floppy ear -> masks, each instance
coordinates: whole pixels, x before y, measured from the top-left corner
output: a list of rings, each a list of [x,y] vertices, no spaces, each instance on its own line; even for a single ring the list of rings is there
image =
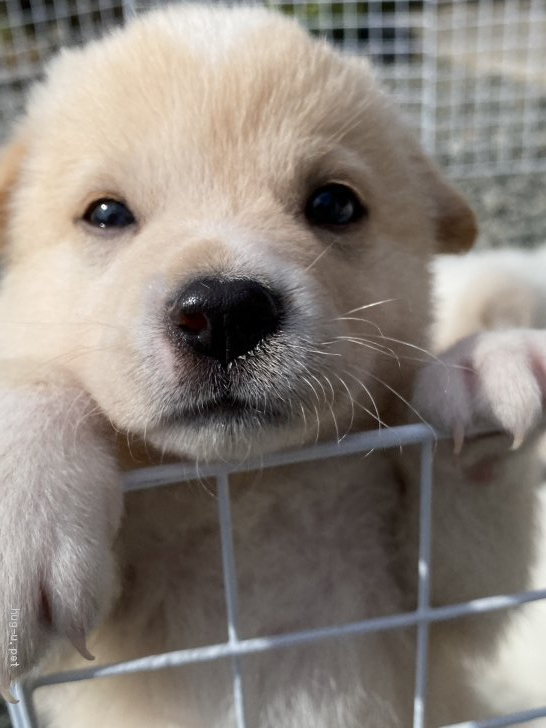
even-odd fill
[[[17,137],[0,151],[0,249],[5,241],[5,229],[8,221],[9,203],[11,192],[16,182],[24,155],[26,149],[26,145],[21,135]]]
[[[425,193],[430,201],[432,216],[435,222],[439,253],[460,253],[468,251],[474,243],[478,232],[477,220],[472,210],[461,194],[448,182],[443,174],[435,164],[419,150],[414,155],[414,160],[421,178]]]
[[[474,213],[462,195],[434,168],[433,181],[434,187],[432,192],[435,206],[433,213],[435,219],[440,253],[459,253],[468,251],[473,245],[478,233],[477,221]]]
[[[386,128],[394,129],[401,154],[407,153],[412,177],[411,182],[417,185],[428,205],[429,214],[435,223],[437,246],[437,253],[460,253],[468,251],[475,241],[478,231],[477,221],[473,212],[461,194],[449,183],[440,169],[425,153],[416,139],[403,120],[397,121],[398,117],[396,106],[389,102],[385,103],[385,95],[379,105],[380,111],[376,121],[380,124],[385,124]],[[352,67],[359,76],[359,81],[355,85],[359,90],[363,99],[375,85],[375,75],[368,59],[358,56],[342,56],[343,63]]]

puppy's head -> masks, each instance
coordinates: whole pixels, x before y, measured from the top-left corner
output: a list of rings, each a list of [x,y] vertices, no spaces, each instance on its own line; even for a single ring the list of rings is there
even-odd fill
[[[7,271],[0,300],[0,321],[16,323],[5,346],[10,354],[62,366],[75,374],[115,425],[171,450],[199,456],[232,456],[284,446],[389,419],[394,389],[405,395],[411,383],[413,347],[422,345],[428,318],[427,259],[437,249],[462,250],[474,240],[474,220],[468,208],[420,152],[362,60],[344,57],[322,42],[312,40],[294,23],[261,9],[188,6],[152,13],[100,42],[61,55],[51,66],[47,79],[34,92],[14,143],[6,151],[1,181]]]

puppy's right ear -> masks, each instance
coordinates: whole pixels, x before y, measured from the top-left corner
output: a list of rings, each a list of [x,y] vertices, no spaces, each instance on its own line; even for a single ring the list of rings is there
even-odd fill
[[[5,244],[5,232],[8,221],[9,213],[9,204],[12,192],[18,178],[20,169],[24,158],[27,146],[26,141],[21,133],[17,136],[0,151],[0,249]]]

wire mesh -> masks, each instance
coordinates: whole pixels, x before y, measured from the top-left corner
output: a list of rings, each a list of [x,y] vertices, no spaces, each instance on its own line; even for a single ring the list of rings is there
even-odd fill
[[[408,627],[417,627],[416,670],[414,697],[413,728],[425,728],[427,711],[428,638],[430,625],[436,622],[506,609],[546,598],[546,589],[488,597],[467,602],[439,607],[431,606],[430,595],[432,512],[432,474],[433,448],[438,436],[427,426],[419,424],[350,435],[342,441],[321,444],[295,451],[274,454],[263,460],[246,462],[243,466],[213,465],[197,469],[194,465],[172,464],[134,471],[126,476],[125,491],[141,490],[171,483],[183,483],[199,478],[216,478],[228,637],[225,643],[175,651],[110,665],[82,669],[40,677],[15,686],[19,704],[9,706],[14,728],[40,728],[33,709],[32,694],[34,690],[61,683],[171,668],[202,662],[230,659],[232,667],[233,698],[237,728],[251,728],[245,718],[245,695],[240,663],[242,656],[318,642]],[[417,444],[421,449],[419,553],[418,562],[418,603],[414,611],[326,627],[270,636],[241,639],[238,634],[238,595],[229,490],[229,476],[236,473],[344,456]],[[442,728],[491,728],[522,724],[546,716],[546,707],[490,720],[447,725]]]

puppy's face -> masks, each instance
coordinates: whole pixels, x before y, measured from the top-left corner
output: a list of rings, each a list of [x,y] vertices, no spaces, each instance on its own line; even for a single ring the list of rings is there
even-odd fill
[[[469,246],[475,233],[472,214],[415,147],[363,61],[345,58],[307,36],[293,23],[262,10],[187,7],[151,14],[104,41],[62,56],[52,65],[48,80],[35,91],[17,141],[8,149],[3,167],[8,270],[0,300],[0,320],[13,322],[4,352],[71,370],[117,427],[143,436],[160,447],[200,457],[230,457],[295,444],[387,418],[393,387],[405,395],[411,382],[411,350],[398,342],[422,345],[428,309],[427,258],[440,244],[451,250]]]

